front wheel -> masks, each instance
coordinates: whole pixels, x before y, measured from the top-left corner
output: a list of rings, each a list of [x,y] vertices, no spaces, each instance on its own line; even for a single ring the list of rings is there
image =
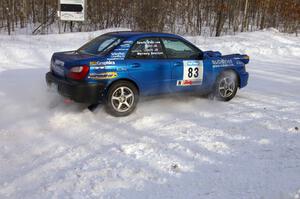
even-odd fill
[[[238,86],[238,80],[236,74],[232,71],[223,71],[220,76],[217,78],[214,89],[214,95],[218,100],[223,101],[229,101],[233,98],[234,98],[237,92]]]
[[[107,95],[106,106],[106,108],[107,112],[116,117],[126,116],[132,113],[135,109],[139,98],[138,91],[135,85],[129,82],[125,81],[121,81],[113,84],[110,88]]]

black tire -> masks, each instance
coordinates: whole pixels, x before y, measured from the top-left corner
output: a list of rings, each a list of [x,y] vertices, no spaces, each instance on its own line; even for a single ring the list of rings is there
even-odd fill
[[[234,98],[237,92],[238,88],[238,79],[236,73],[233,71],[223,71],[218,77],[215,83],[214,88],[213,95],[217,100],[224,101],[229,101]]]
[[[119,117],[127,116],[132,113],[135,109],[139,99],[139,95],[138,90],[134,84],[130,82],[126,81],[119,81],[110,86],[106,98],[106,111],[110,114],[114,116]]]

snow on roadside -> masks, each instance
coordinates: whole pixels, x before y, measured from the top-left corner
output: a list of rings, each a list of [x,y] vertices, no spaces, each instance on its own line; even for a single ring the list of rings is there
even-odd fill
[[[59,51],[75,49],[95,36],[113,30],[106,30],[98,32],[40,36],[0,36],[0,198],[229,198],[299,198],[300,184],[300,130],[294,127],[300,127],[300,39],[273,30],[239,34],[235,36],[226,36],[218,38],[187,37],[204,50],[219,50],[225,53],[245,53],[251,56],[251,62],[247,69],[251,74],[248,87],[240,91],[235,99],[228,103],[222,103],[193,96],[168,96],[143,99],[135,113],[125,118],[114,118],[106,114],[101,107],[92,113],[75,104],[66,105],[62,103],[62,98],[55,93],[47,90],[44,80],[44,75],[47,71],[51,54],[55,51]]]

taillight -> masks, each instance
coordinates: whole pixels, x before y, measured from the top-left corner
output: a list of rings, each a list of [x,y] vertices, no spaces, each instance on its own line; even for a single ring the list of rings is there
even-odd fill
[[[72,67],[69,72],[68,77],[72,79],[79,80],[81,80],[85,78],[89,71],[89,67],[86,65],[82,65],[84,66],[80,66]]]

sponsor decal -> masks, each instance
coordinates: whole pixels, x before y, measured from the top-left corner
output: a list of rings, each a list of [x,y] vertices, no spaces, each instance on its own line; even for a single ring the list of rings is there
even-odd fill
[[[115,62],[113,61],[103,61],[105,62],[101,61],[91,61],[90,64],[90,66],[104,66],[111,65],[115,65]]]
[[[140,56],[144,56],[157,55],[163,55],[163,52],[137,52],[137,55]]]
[[[138,41],[137,41],[132,50],[131,51],[131,56],[135,57],[147,57],[158,58],[163,57],[164,54],[161,43],[159,39],[142,39]]]
[[[153,45],[157,47],[157,43],[158,44],[160,45],[160,41],[150,40],[146,40],[144,41],[137,41],[137,45],[138,44]]]
[[[123,52],[112,52],[109,58],[107,59],[112,61],[113,60],[124,60],[124,59],[126,55],[126,50],[125,52],[121,51]]]
[[[113,51],[121,52],[120,51],[122,52],[123,51],[128,51],[128,49],[124,48],[118,48]]]
[[[120,58],[110,57],[112,58],[107,58],[107,60],[115,61],[124,60],[124,58]]]
[[[124,43],[122,44],[132,44],[134,42],[131,40],[127,40],[122,42]]]
[[[198,80],[178,80],[177,82],[177,86],[190,86],[201,85],[202,83],[202,81]]]
[[[127,52],[131,45],[132,45],[133,41],[123,41],[123,42],[120,46],[115,49],[114,50],[110,55],[111,56],[107,59],[110,60],[124,60],[125,56],[126,56]]]
[[[111,57],[118,58],[123,58],[127,55],[123,52],[113,52],[112,54],[111,52]]]
[[[212,60],[212,63],[214,68],[225,67],[233,66],[234,65],[232,60],[228,59],[219,59],[217,60]]]
[[[119,75],[115,72],[106,72],[104,73],[98,73],[100,74],[91,73],[89,77],[91,79],[97,80],[112,79],[117,77]]]
[[[122,44],[121,43],[120,48],[125,48],[126,49],[130,48],[131,45],[129,44]]]
[[[92,66],[89,68],[97,70],[100,69],[105,69],[105,66]]]

